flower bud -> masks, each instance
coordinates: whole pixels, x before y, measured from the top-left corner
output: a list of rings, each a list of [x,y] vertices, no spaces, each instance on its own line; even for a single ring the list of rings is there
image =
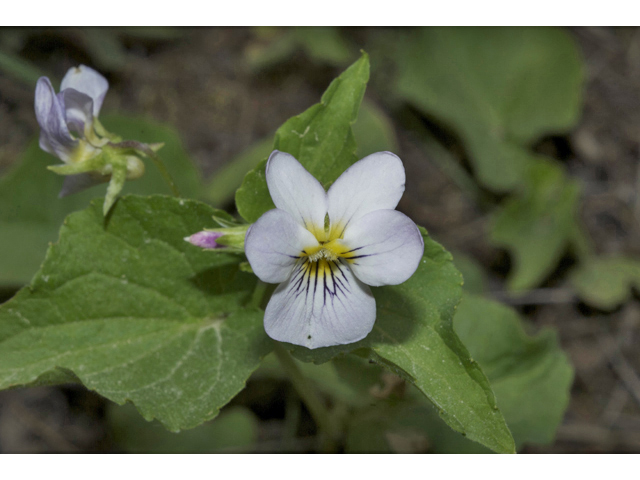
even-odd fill
[[[251,225],[246,224],[227,227],[222,227],[214,229],[206,229],[183,239],[196,246],[206,249],[221,249],[238,253],[244,251],[244,240],[248,229]]]
[[[184,238],[184,240],[194,245],[202,248],[207,249],[223,248],[224,246],[217,243],[216,240],[223,235],[221,232],[211,231],[207,231],[205,230]]]

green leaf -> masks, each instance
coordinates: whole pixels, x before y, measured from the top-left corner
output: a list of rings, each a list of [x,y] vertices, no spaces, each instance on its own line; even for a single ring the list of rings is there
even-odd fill
[[[253,29],[256,40],[245,49],[245,58],[251,70],[257,71],[275,66],[292,58],[299,50],[303,50],[310,59],[318,63],[339,66],[345,65],[352,57],[352,53],[336,27],[306,27],[288,28],[258,27]]]
[[[107,420],[118,450],[122,450],[128,453],[202,453],[235,452],[247,451],[253,446],[257,439],[258,433],[258,420],[250,410],[242,407],[225,408],[216,419],[190,430],[178,433],[168,432],[158,421],[146,422],[130,404],[119,406],[112,404],[108,410]]]
[[[299,27],[295,29],[295,36],[299,44],[312,59],[320,63],[324,63],[337,66],[346,64],[352,56],[349,47],[340,34],[338,28],[334,27]]]
[[[583,73],[583,68],[577,45],[565,31],[553,28],[502,28],[423,28],[410,31],[398,51],[399,71],[398,91],[401,97],[428,115],[441,120],[458,134],[467,150],[475,172],[481,183],[494,190],[505,191],[515,188],[522,180],[527,168],[528,154],[525,148],[530,146],[543,135],[566,131],[574,125],[580,114]]]
[[[473,357],[478,362],[489,379],[499,405],[518,447],[526,443],[548,444],[552,442],[568,405],[573,377],[573,370],[567,357],[561,349],[555,331],[543,328],[536,336],[526,335],[523,323],[516,311],[497,302],[469,294],[465,294],[454,320],[455,329]]]
[[[631,296],[631,287],[640,290],[640,260],[622,256],[614,256],[606,258],[593,257],[584,259],[571,273],[571,281],[579,296],[588,304],[603,310],[611,310],[628,300]]]
[[[577,218],[577,209],[581,191],[577,182],[569,179],[560,166],[542,158],[538,158],[528,168],[527,183],[523,190],[505,202],[503,207],[494,216],[490,233],[490,240],[494,245],[506,248],[512,256],[514,265],[507,282],[508,287],[514,291],[527,289],[535,286],[551,273],[568,247],[576,241],[576,236],[580,230]]]
[[[233,198],[234,193],[241,185],[243,179],[248,171],[253,169],[273,151],[273,140],[268,137],[252,145],[225,165],[221,170],[217,171],[205,188],[204,198],[214,206],[220,208]],[[397,151],[397,142],[393,128],[389,119],[379,107],[370,102],[364,101],[361,108],[356,123],[352,126],[357,145],[357,158],[361,158],[375,152],[384,151]]]
[[[106,195],[107,184],[93,187],[83,192],[59,199],[58,195],[64,178],[47,170],[46,166],[60,163],[57,159],[39,148],[36,140],[28,147],[17,167],[0,180],[0,286],[19,286],[27,283],[42,263],[48,244],[56,239],[62,221],[71,212],[85,208],[93,198]],[[200,176],[185,151],[177,134],[173,129],[145,120],[111,116],[105,118],[103,122],[108,129],[128,139],[134,139],[144,142],[164,142],[165,146],[159,152],[182,194],[186,196],[197,196],[200,190]],[[140,179],[126,182],[123,192],[143,194],[169,193],[168,187],[152,162],[147,161],[145,175]]]
[[[215,417],[220,409],[243,388],[246,380],[273,345],[263,330],[261,310],[242,308],[250,298],[256,283],[255,276],[238,271],[241,256],[203,250],[183,241],[184,237],[205,227],[216,227],[211,215],[231,219],[228,215],[199,202],[160,196],[143,197],[129,196],[118,200],[106,220],[102,215],[102,200],[95,200],[89,208],[66,217],[59,241],[49,249],[44,264],[31,283],[0,308],[0,389],[42,382],[68,381],[70,372],[88,388],[119,404],[131,400],[146,419],[156,418],[172,431],[189,428]]]
[[[301,114],[291,118],[278,129],[275,137],[274,148],[292,155],[316,178],[327,188],[334,181],[352,164],[357,160],[355,154],[356,146],[352,126],[356,120],[369,76],[369,62],[367,54],[363,53],[361,58],[330,84],[320,103],[313,106]],[[236,206],[241,216],[249,222],[254,222],[265,212],[275,207],[272,201],[266,184],[265,173],[266,159],[247,174],[242,185],[236,193]]]
[[[318,363],[324,362],[338,355],[353,351],[388,368],[416,386],[438,409],[440,415],[451,428],[498,452],[513,453],[515,449],[511,435],[497,406],[489,382],[476,362],[471,359],[466,349],[453,330],[452,319],[461,295],[462,277],[452,264],[452,256],[422,230],[425,247],[424,257],[416,273],[402,285],[373,288],[377,309],[377,318],[372,332],[362,341],[348,345],[311,350],[293,345],[287,347],[301,360]]]
[[[486,284],[487,282],[486,275],[481,265],[474,259],[466,254],[456,253],[454,256],[454,263],[457,269],[462,273],[464,280],[464,288],[467,292],[482,294],[486,289]]]

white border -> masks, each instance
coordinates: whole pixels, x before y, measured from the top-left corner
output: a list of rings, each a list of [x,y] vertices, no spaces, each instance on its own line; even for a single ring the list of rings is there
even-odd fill
[[[533,26],[538,25],[572,26],[585,25],[640,25],[639,5],[635,2],[613,0],[588,4],[564,0],[540,0],[525,2],[499,0],[471,1],[398,0],[387,2],[332,0],[238,1],[234,2],[224,1],[183,0],[171,3],[125,0],[105,0],[94,2],[68,0],[63,3],[39,0],[28,2],[8,2],[3,12],[3,19],[6,25],[65,26],[128,26],[147,25],[198,26],[235,26],[268,25],[290,26],[325,25],[348,26],[497,25]]]

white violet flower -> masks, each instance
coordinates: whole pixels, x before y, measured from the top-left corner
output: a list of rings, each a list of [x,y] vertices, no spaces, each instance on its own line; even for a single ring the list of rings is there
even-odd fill
[[[423,255],[424,245],[421,234],[413,221],[395,209],[404,191],[405,173],[401,160],[390,152],[379,152],[368,156],[349,167],[326,192],[321,184],[291,155],[275,150],[266,165],[266,179],[269,191],[276,208],[265,213],[246,231],[245,252],[255,274],[266,283],[279,283],[266,308],[264,322],[266,332],[273,339],[312,348],[352,343],[362,339],[372,330],[376,315],[375,300],[368,286],[396,285],[406,281],[416,270]]]

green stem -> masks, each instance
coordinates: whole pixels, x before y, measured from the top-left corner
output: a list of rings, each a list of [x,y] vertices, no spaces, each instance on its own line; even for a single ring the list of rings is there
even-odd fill
[[[174,196],[179,198],[181,195],[171,176],[159,156],[149,148],[148,150],[145,150],[145,152],[153,161],[170,188]]]
[[[267,286],[267,284],[259,280],[258,281],[250,299],[247,306],[255,308],[260,308]]]
[[[280,363],[283,369],[288,376],[292,384],[302,399],[312,416],[321,431],[328,436],[328,443],[324,446],[330,450],[334,449],[336,442],[339,437],[339,428],[330,412],[326,409],[317,391],[314,387],[304,376],[287,350],[278,342],[274,342],[274,352]]]

